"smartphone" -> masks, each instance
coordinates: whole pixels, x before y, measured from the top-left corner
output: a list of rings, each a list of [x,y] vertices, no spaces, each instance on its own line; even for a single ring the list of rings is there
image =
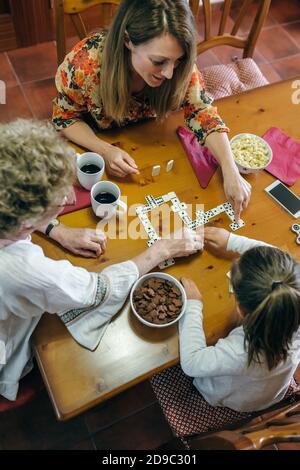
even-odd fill
[[[297,196],[280,181],[277,180],[264,189],[275,201],[276,201],[288,212],[295,218],[298,218],[300,215],[300,198]]]

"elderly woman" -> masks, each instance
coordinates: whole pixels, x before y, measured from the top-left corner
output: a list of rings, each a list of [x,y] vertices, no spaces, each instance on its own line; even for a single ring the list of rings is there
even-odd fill
[[[19,380],[32,369],[30,339],[31,335],[44,312],[57,313],[75,339],[82,345],[93,350],[100,340],[106,325],[123,304],[133,283],[140,276],[170,257],[186,256],[202,248],[201,236],[191,231],[185,232],[181,239],[161,240],[134,259],[105,268],[102,272],[89,272],[82,268],[74,266],[66,260],[56,261],[46,257],[40,247],[32,243],[30,235],[33,231],[45,227],[61,210],[71,192],[75,169],[74,152],[59,138],[51,126],[40,122],[18,120],[12,123],[0,126],[0,390],[0,394],[10,400],[16,400]]]
[[[227,135],[228,129],[212,104],[212,99],[206,94],[204,81],[195,64],[196,56],[196,32],[193,17],[186,0],[123,0],[107,35],[103,33],[95,34],[79,42],[67,56],[57,71],[56,80],[58,95],[54,101],[53,120],[56,129],[61,131],[70,140],[102,155],[106,161],[106,167],[111,174],[120,177],[139,171],[133,158],[122,149],[109,144],[96,136],[86,121],[92,122],[94,128],[102,130],[117,126],[122,126],[147,118],[163,119],[172,111],[183,108],[185,124],[195,135],[201,145],[207,145],[221,165],[226,196],[234,205],[235,217],[239,220],[240,213],[249,203],[251,187],[240,175],[235,164]]]

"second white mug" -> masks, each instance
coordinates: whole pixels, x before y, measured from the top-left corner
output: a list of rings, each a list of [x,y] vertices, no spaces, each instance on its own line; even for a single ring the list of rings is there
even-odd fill
[[[77,177],[82,187],[88,190],[90,190],[94,184],[100,180],[103,176],[105,169],[105,162],[102,156],[96,153],[92,152],[86,152],[82,154],[77,154]]]
[[[120,199],[121,195],[119,187],[116,184],[109,181],[102,181],[96,183],[91,190],[91,202],[93,210],[96,215],[101,218],[108,219],[114,216],[115,214],[122,215],[127,211],[127,205]],[[121,210],[116,208],[117,206],[121,207]]]

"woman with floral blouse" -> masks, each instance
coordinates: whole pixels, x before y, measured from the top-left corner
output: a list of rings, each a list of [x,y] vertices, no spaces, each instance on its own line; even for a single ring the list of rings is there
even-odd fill
[[[107,34],[97,33],[79,42],[67,56],[58,69],[56,79],[58,94],[54,101],[53,122],[56,129],[61,130],[65,137],[77,144],[99,153],[105,158],[107,169],[111,175],[122,177],[139,171],[133,158],[120,148],[111,145],[99,138],[87,123],[85,118],[92,119],[94,126],[100,130],[125,125],[147,118],[164,118],[173,110],[183,108],[185,124],[196,136],[200,144],[207,146],[221,165],[224,181],[224,190],[227,198],[233,202],[236,219],[239,219],[240,213],[248,204],[251,193],[251,187],[240,175],[234,162],[227,135],[228,129],[212,105],[212,99],[206,94],[202,77],[196,66],[195,27],[192,14],[185,0],[123,0]]]

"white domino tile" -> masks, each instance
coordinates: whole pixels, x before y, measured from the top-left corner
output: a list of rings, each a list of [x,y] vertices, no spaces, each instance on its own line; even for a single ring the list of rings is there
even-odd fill
[[[235,231],[244,226],[245,226],[244,220],[240,219],[239,223],[234,222],[230,224],[230,228],[234,231]]]
[[[159,175],[160,173],[160,169],[161,169],[160,165],[155,165],[154,167],[153,165],[152,172],[152,176],[154,177]]]
[[[172,170],[174,164],[174,160],[171,160],[167,162],[166,168],[166,172],[168,172]]]
[[[157,204],[154,197],[152,195],[148,195],[145,197],[149,205],[149,207],[150,205],[152,209],[153,208],[157,207]]]
[[[175,260],[172,258],[170,259],[169,259],[165,261],[164,262],[159,264],[159,267],[161,270],[166,268],[175,264]]]
[[[231,282],[231,272],[229,272],[231,271],[227,272],[226,276],[228,277],[229,281],[229,291],[230,293],[234,293]]]

